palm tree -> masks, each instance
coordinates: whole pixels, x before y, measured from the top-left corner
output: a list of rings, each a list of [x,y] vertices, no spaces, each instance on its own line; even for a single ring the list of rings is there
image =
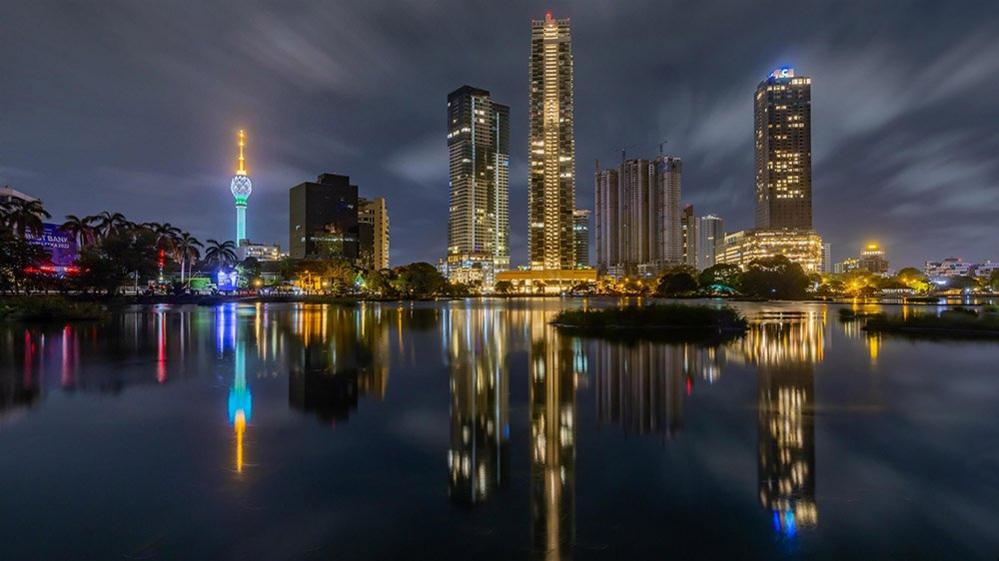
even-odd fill
[[[22,237],[29,232],[38,235],[43,231],[43,219],[50,218],[51,214],[45,210],[40,201],[35,200],[14,199],[4,204],[3,211],[4,221],[11,230]]]
[[[129,223],[123,214],[117,212],[113,213],[105,211],[97,215],[86,218],[92,222],[101,236],[106,237],[125,229]]]
[[[222,242],[212,239],[208,239],[208,247],[204,255],[206,262],[211,265],[216,265],[220,267],[229,267],[234,266],[237,260],[236,245],[233,241],[229,240]]]
[[[187,232],[183,232],[178,235],[173,243],[174,250],[173,257],[181,265],[181,283],[185,282],[185,273],[187,264],[200,258],[200,252],[199,248],[204,246],[201,242]]]
[[[173,253],[175,249],[175,242],[181,233],[180,229],[168,223],[147,223],[143,225],[156,235],[156,242],[157,248],[166,252]]]
[[[93,242],[96,236],[96,232],[88,217],[81,218],[71,214],[66,216],[66,221],[61,225],[61,229],[76,239],[79,246],[86,246]]]

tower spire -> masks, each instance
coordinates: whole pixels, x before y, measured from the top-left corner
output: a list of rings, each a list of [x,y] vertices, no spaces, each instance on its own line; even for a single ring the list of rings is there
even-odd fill
[[[245,176],[247,173],[245,167],[244,149],[246,136],[244,130],[240,129],[238,133],[238,146],[239,150],[237,175]]]

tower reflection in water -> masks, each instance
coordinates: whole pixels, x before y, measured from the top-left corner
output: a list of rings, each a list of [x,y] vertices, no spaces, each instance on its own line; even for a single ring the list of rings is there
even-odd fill
[[[775,530],[791,537],[800,529],[817,525],[818,517],[815,495],[815,438],[814,415],[815,406],[814,365],[823,359],[825,317],[820,314],[799,314],[792,316],[762,317],[738,345],[747,361],[758,368],[758,489],[760,504],[771,512]]]
[[[553,560],[564,559],[570,556],[575,533],[575,460],[576,426],[575,393],[577,376],[585,373],[577,371],[575,366],[586,364],[578,355],[580,347],[575,347],[550,324],[553,313],[540,310],[530,311],[529,394],[531,446],[531,483],[533,550],[535,558]]]
[[[233,383],[229,392],[227,404],[228,415],[235,432],[236,444],[235,465],[237,473],[242,473],[244,465],[244,437],[247,425],[251,419],[252,409],[252,395],[246,381],[245,350],[246,342],[240,341],[236,343],[234,359],[234,372]]]
[[[495,308],[475,309],[454,307],[447,310],[443,317],[442,328],[450,377],[450,448],[447,454],[449,477],[449,497],[456,503],[471,506],[484,502],[505,483],[507,472],[509,430],[509,393],[506,354],[507,329],[501,311]]]

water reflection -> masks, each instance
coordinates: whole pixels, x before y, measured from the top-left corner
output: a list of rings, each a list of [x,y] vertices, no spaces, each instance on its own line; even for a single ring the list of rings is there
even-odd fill
[[[533,550],[536,558],[550,560],[569,558],[575,535],[575,508],[576,380],[578,372],[573,368],[578,362],[572,344],[548,323],[553,314],[542,310],[530,312],[529,396],[531,447],[531,487]]]
[[[237,473],[242,473],[244,465],[244,436],[247,425],[251,419],[252,409],[252,395],[246,381],[245,342],[239,341],[236,345],[234,359],[234,371],[233,382],[228,395],[227,407],[229,420],[234,429],[236,441],[235,466]]]
[[[507,329],[503,316],[496,308],[474,311],[458,308],[450,308],[442,320],[450,379],[450,448],[447,455],[449,475],[449,496],[457,503],[471,506],[486,501],[494,491],[503,486],[507,474],[509,427],[509,378],[506,357]]]

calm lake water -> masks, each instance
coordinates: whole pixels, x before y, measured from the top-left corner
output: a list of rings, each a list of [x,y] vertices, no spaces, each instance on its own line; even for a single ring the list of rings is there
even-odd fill
[[[868,336],[854,324],[839,323],[835,306],[797,303],[739,305],[754,324],[745,338],[715,346],[638,341],[624,342],[567,336],[547,324],[558,310],[584,301],[555,299],[332,306],[294,304],[140,308],[98,325],[0,327],[0,559],[569,559],[996,559],[999,555],[999,344],[976,342],[943,343]]]

